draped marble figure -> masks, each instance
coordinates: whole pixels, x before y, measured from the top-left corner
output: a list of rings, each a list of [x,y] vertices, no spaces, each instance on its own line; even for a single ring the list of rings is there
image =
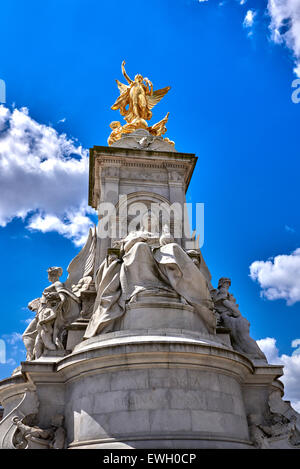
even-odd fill
[[[79,313],[78,298],[69,290],[65,286],[59,279],[62,274],[62,267],[50,267],[48,270],[48,278],[51,284],[44,289],[41,297],[30,302],[28,306],[31,311],[35,312],[35,316],[23,334],[23,339],[25,347],[27,351],[27,360],[31,360],[36,359],[43,355],[46,350],[54,351],[64,349],[64,343],[66,336],[66,325]]]
[[[178,295],[179,301],[186,302],[193,306],[203,323],[203,331],[213,333],[215,332],[216,322],[211,299],[206,279],[186,252],[175,242],[171,235],[167,236],[165,232],[161,237],[157,232],[150,232],[150,223],[145,220],[141,230],[132,231],[119,243],[121,256],[114,255],[114,250],[110,250],[106,258],[101,265],[96,276],[96,284],[97,294],[93,314],[84,336],[86,339],[105,332],[113,330],[116,320],[120,319],[126,311],[126,304],[134,302],[145,292],[157,295],[175,291]]]
[[[224,277],[219,279],[218,289],[213,291],[212,295],[214,302],[220,325],[230,330],[231,341],[234,349],[249,356],[253,359],[257,359],[266,361],[266,358],[264,354],[260,349],[256,342],[250,335],[250,323],[246,318],[242,316],[235,298],[228,290],[231,285],[231,279]]]

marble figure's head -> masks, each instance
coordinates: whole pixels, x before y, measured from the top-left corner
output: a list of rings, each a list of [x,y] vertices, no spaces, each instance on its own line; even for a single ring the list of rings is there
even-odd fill
[[[229,289],[229,288],[231,285],[231,280],[230,278],[222,277],[221,279],[220,277],[218,284],[218,288],[224,288]]]
[[[53,282],[58,281],[59,277],[62,275],[63,271],[64,270],[60,267],[54,267],[56,266],[52,267],[51,267],[47,270],[48,274],[48,278],[50,282]]]
[[[120,258],[120,253],[118,249],[110,248],[107,251],[107,255],[106,257],[108,266],[109,265],[114,261]]]

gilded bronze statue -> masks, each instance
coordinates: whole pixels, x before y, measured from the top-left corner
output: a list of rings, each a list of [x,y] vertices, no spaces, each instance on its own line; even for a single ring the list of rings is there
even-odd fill
[[[152,119],[152,109],[166,94],[170,90],[169,86],[153,91],[153,84],[149,79],[137,73],[133,81],[127,74],[125,68],[125,60],[122,63],[122,73],[128,84],[128,85],[122,83],[118,80],[116,80],[120,93],[120,95],[111,108],[113,110],[119,110],[127,123],[123,126],[117,121],[113,121],[110,125],[112,131],[108,139],[108,144],[111,145],[121,138],[122,134],[127,134],[139,129],[144,129],[154,136],[160,136],[166,133],[166,129],[165,125],[168,120],[169,112],[162,120],[148,128],[147,120]],[[168,139],[164,139],[173,145],[175,144]]]

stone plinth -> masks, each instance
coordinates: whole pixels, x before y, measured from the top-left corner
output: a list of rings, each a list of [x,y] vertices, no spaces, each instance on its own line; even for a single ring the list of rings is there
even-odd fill
[[[168,231],[159,228],[150,233],[148,224],[133,229],[124,213],[132,215],[141,204],[146,215],[155,203],[167,210],[176,203],[182,208],[176,220],[185,221],[185,195],[197,159],[194,154],[179,153],[162,138],[151,139],[142,130],[119,140],[113,147],[94,147],[90,153],[89,204],[98,211],[99,221],[96,235],[91,232],[86,244],[68,267],[69,277],[64,284],[49,276],[56,301],[48,305],[48,286],[40,298],[29,303],[36,316],[24,334],[29,360],[21,364],[11,377],[0,382],[0,402],[5,410],[0,425],[0,448],[61,448],[78,449],[189,448],[273,448],[300,447],[300,416],[283,399],[283,385],[278,379],[282,374],[282,366],[270,366],[249,333],[249,324],[239,311],[234,297],[227,291],[232,281],[221,277],[217,290],[212,287],[210,274],[194,237],[184,232],[179,239],[173,239],[174,218],[169,221]],[[68,319],[62,324],[60,316],[53,320],[54,331],[43,329],[45,309],[52,309],[53,313],[65,307]],[[105,218],[102,202],[113,208],[114,217]],[[101,237],[101,231],[107,223],[111,236]],[[126,233],[113,233],[117,223]],[[58,331],[67,343],[58,342]],[[35,346],[43,344],[42,354]]]
[[[151,204],[159,204],[168,208],[175,203],[182,208],[179,223],[188,224],[185,204],[186,200],[185,196],[191,177],[198,158],[193,154],[168,151],[128,148],[94,146],[90,151],[89,184],[89,205],[96,209],[99,217],[97,250],[95,262],[95,268],[97,269],[107,254],[107,249],[112,246],[113,241],[122,237],[118,229],[115,230],[114,224],[110,223],[111,236],[104,239],[100,233],[103,214],[107,208],[103,203],[109,202],[115,208],[117,217],[114,223],[124,228],[123,236],[127,234],[127,219],[123,224],[122,213],[128,213],[132,210],[136,213],[134,207],[141,203],[151,210]],[[191,241],[190,235],[175,239],[181,246],[192,250],[195,246],[195,242]],[[203,258],[201,261],[201,268],[210,281],[210,275]],[[126,207],[123,201],[122,196],[126,196]],[[173,149],[171,145],[166,144],[169,148]]]
[[[138,300],[129,303],[126,307],[126,313],[116,323],[113,330],[119,330],[132,331],[146,329],[148,330],[153,329],[159,330],[171,328],[199,332],[205,330],[204,324],[199,314],[196,313],[193,307],[185,302],[180,302],[178,298],[171,297],[167,294],[164,296],[158,295],[153,297],[151,293],[148,295],[143,294],[141,298],[137,295]],[[207,304],[203,301],[202,310],[208,310]]]
[[[154,200],[156,196],[160,196],[171,203],[175,202],[184,203],[185,196],[197,159],[194,154],[186,153],[146,150],[141,149],[95,146],[90,150],[89,189],[89,204],[97,210],[101,201],[109,201],[116,204],[119,202],[119,195],[130,194],[140,192],[138,200],[142,200],[145,191]]]
[[[68,357],[59,358],[56,362],[22,362],[22,369],[36,390],[39,402],[39,421],[46,426],[51,414],[64,412],[69,448],[251,448],[247,420],[248,408],[247,393],[256,393],[255,399],[251,399],[251,406],[261,405],[273,385],[277,390],[278,384],[273,384],[274,379],[281,374],[281,367],[276,366],[254,367],[250,360],[221,343],[217,336],[212,336],[175,329],[167,329],[159,331],[149,330],[131,332],[121,331],[103,335],[81,342]],[[0,398],[7,410],[10,399],[15,405],[22,395],[15,395],[16,383],[7,379],[5,389],[0,386]],[[26,386],[24,375],[19,375],[20,385],[23,391]]]

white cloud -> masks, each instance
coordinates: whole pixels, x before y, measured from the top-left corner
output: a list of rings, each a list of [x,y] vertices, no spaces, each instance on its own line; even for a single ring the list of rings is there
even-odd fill
[[[10,359],[7,359],[5,363],[8,365],[15,367],[17,364],[17,362],[12,358],[8,358]]]
[[[94,212],[87,207],[88,179],[88,152],[73,140],[68,138],[65,134],[60,134],[50,126],[40,124],[30,117],[27,108],[11,110],[1,104],[0,109],[0,185],[1,189],[0,210],[0,226],[4,227],[15,218],[22,218],[31,230],[39,230],[43,232],[55,231],[72,240],[77,245],[82,244],[92,223],[88,215]]]
[[[285,229],[286,231],[291,233],[295,233],[295,229],[287,225],[285,225]]]
[[[288,255],[279,255],[266,261],[255,261],[250,266],[250,277],[259,283],[261,288],[261,295],[270,300],[285,299],[288,306],[300,301],[300,248],[295,250],[295,251]]]
[[[294,59],[294,73],[300,78],[300,0],[268,0],[266,12],[270,18],[270,23],[269,27],[271,31],[271,37],[274,42],[278,44],[283,44],[292,51]],[[252,28],[254,25],[254,20],[257,12],[250,8],[247,12],[243,22],[243,26],[248,29],[248,37],[253,34]],[[247,0],[237,0],[242,7],[247,3]],[[219,2],[219,6],[223,6],[226,2],[223,1]]]
[[[13,332],[10,334],[4,334],[0,337],[4,340],[7,347],[7,352],[11,357],[11,359],[6,359],[5,363],[13,366],[17,363],[16,362],[20,357],[23,358],[25,354],[25,348],[23,342],[22,334],[18,332]]]
[[[254,23],[254,19],[256,15],[256,13],[255,11],[250,9],[251,10],[248,10],[245,17],[243,22],[243,26],[246,28],[250,28],[252,27]]]
[[[300,346],[300,339],[296,339],[292,341],[291,346],[294,348],[298,346],[299,344]]]
[[[279,352],[276,346],[276,339],[268,337],[267,338],[258,340],[257,343],[266,356],[269,364],[281,364],[279,358]]]
[[[270,28],[272,33],[273,42],[285,44],[293,53],[295,60],[295,66],[294,71],[299,78],[300,76],[300,0],[268,0],[268,10],[271,20]]]
[[[76,211],[69,210],[66,218],[62,219],[55,215],[47,214],[42,215],[38,213],[32,217],[29,222],[28,227],[31,230],[37,230],[44,233],[52,231],[55,231],[64,236],[70,239],[72,239],[76,246],[80,246],[84,244],[89,229],[92,225],[91,219],[86,215],[90,210],[83,206],[82,206]]]
[[[293,353],[291,356],[284,354],[280,355],[277,347],[276,346],[276,339],[268,337],[257,341],[258,345],[265,354],[269,363],[272,364],[279,364],[284,366],[284,375],[280,379],[284,385],[284,400],[290,400],[293,407],[297,412],[300,412],[300,385],[299,387],[300,379],[300,354]],[[300,342],[298,338],[296,340]],[[293,340],[292,347],[294,342]]]
[[[6,343],[10,345],[14,345],[19,342],[22,341],[22,334],[15,332],[14,332],[10,334],[6,334],[2,335],[2,337],[5,341]]]
[[[29,325],[32,321],[34,318],[34,316],[32,316],[24,320],[21,320],[21,322],[27,325]]]

